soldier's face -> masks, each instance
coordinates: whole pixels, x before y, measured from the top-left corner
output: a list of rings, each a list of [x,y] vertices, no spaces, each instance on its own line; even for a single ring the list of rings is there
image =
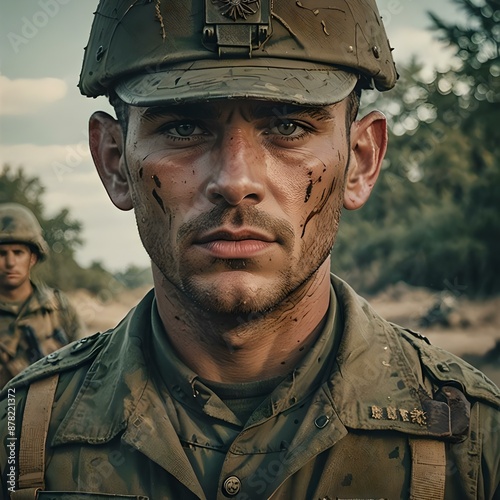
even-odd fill
[[[29,280],[31,269],[37,261],[37,257],[26,244],[0,244],[0,291],[6,291],[18,288]]]
[[[130,176],[131,192],[139,230],[143,243],[152,260],[167,279],[191,299],[206,309],[229,313],[263,311],[275,306],[309,278],[328,257],[334,241],[343,200],[344,177],[349,158],[345,103],[323,108],[296,107],[257,102],[229,101],[224,103],[154,108],[131,108],[125,155]]]
[[[337,230],[342,204],[350,209],[359,208],[367,199],[377,177],[386,148],[386,122],[382,114],[374,112],[351,125],[351,141],[347,132],[346,115],[347,100],[329,107],[311,108],[244,100],[228,100],[224,102],[149,108],[131,107],[125,144],[119,124],[107,114],[96,113],[90,121],[90,145],[94,160],[104,184],[115,205],[124,210],[134,208],[142,241],[156,267],[166,280],[165,289],[173,286],[190,301],[207,310],[223,313],[262,312],[275,307],[311,278],[323,263],[325,271]]]

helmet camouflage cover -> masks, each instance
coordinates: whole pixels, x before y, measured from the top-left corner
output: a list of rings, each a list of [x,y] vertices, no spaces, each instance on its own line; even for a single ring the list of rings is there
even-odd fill
[[[28,245],[36,250],[40,260],[44,260],[48,253],[48,246],[42,235],[42,229],[33,213],[25,207],[16,203],[0,204],[0,244],[15,243],[20,243]]]
[[[227,98],[251,98],[312,105],[332,104],[345,98],[359,82],[364,87],[374,86],[381,91],[391,89],[397,81],[397,74],[386,34],[375,0],[167,0],[101,0],[97,9],[84,59],[79,86],[82,94],[91,97],[108,95],[112,89],[128,104],[146,106],[159,104]]]

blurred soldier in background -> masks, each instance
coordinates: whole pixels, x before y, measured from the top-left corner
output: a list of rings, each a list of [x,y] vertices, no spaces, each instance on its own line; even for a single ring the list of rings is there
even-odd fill
[[[448,327],[455,323],[458,323],[457,314],[459,306],[457,298],[451,293],[447,291],[443,291],[425,314],[420,320],[420,326],[425,327],[429,327],[433,325],[439,325],[444,327]]]
[[[4,386],[10,379],[32,363],[81,336],[81,323],[75,310],[61,291],[43,286],[36,286],[30,279],[31,270],[39,262],[44,260],[48,253],[48,246],[42,235],[42,230],[33,213],[23,206],[15,203],[0,204],[0,387]]]

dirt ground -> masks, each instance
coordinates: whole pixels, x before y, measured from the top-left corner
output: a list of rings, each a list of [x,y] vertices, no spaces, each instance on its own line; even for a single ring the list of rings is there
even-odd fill
[[[433,292],[424,288],[414,288],[400,282],[376,296],[368,299],[372,306],[385,318],[396,323],[419,332],[428,338],[432,344],[437,345],[461,357],[483,372],[500,387],[500,297],[491,298],[483,301],[473,301],[466,298],[451,295],[454,302],[454,308],[448,317],[448,326],[436,324],[429,326],[422,326],[421,320],[435,304],[442,303],[443,297],[439,292]]]
[[[448,317],[448,326],[434,325],[425,327],[421,325],[421,318],[425,316],[431,307],[442,300],[442,295],[423,288],[415,288],[399,282],[374,297],[368,297],[369,302],[386,319],[417,331],[426,336],[431,342],[463,358],[481,370],[500,387],[500,296],[484,301],[472,301],[462,297],[453,296],[454,310]],[[112,298],[104,296],[94,297],[82,290],[70,294],[70,298],[80,313],[86,325],[88,334],[106,330],[116,325],[147,292],[149,287],[126,291]]]

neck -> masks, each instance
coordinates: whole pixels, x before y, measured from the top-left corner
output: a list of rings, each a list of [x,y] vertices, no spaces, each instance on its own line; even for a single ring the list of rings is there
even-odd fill
[[[244,322],[241,315],[220,315],[201,310],[161,275],[160,271],[153,266],[155,289],[159,313],[166,332],[178,355],[188,367],[207,380],[227,383],[250,382],[288,374],[300,361],[321,331],[330,300],[330,287],[329,260],[327,260],[310,279],[271,312],[250,314]]]
[[[34,289],[31,281],[27,280],[21,286],[14,288],[4,288],[0,289],[0,300],[6,302],[23,302],[28,299],[33,292]]]

